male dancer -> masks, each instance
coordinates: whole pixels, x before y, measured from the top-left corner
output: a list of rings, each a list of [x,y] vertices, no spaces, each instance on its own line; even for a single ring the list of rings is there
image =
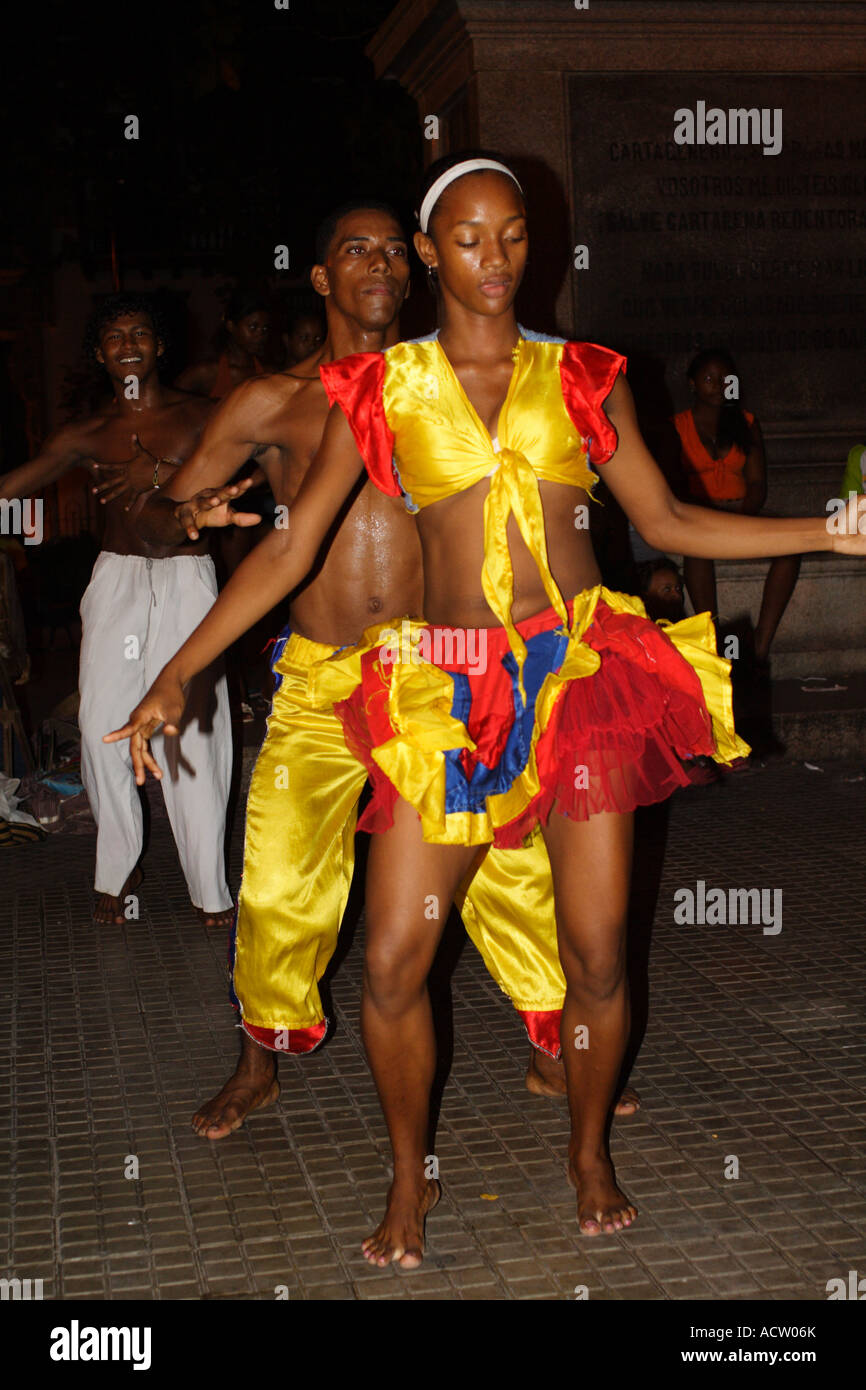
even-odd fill
[[[101,740],[106,724],[128,710],[130,700],[142,694],[180,641],[191,633],[212,604],[218,589],[206,542],[148,545],[135,530],[134,513],[143,496],[128,510],[115,483],[110,490],[102,548],[81,604],[80,715],[82,777],[98,828],[95,879],[95,921],[107,925],[125,922],[125,898],[141,877],[138,862],[142,847],[142,813],[139,796],[131,780],[128,746],[109,747]],[[88,345],[108,373],[114,400],[89,418],[62,427],[46,441],[37,457],[0,479],[0,497],[13,498],[40,492],[67,472],[83,465],[98,478],[136,460],[132,441],[137,435],[154,455],[151,487],[162,488],[178,464],[193,454],[213,403],[161,384],[156,364],[164,351],[163,334],[152,304],[144,296],[113,294],[102,303],[88,326]],[[233,907],[225,876],[224,832],[231,773],[230,721],[224,677],[203,672],[191,693],[193,703],[177,745],[171,740],[165,751],[171,775],[162,782],[166,807],[194,909],[205,926],[229,924]]]
[[[289,636],[274,666],[280,683],[248,798],[244,868],[235,945],[234,985],[243,1016],[242,1058],[225,1087],[197,1111],[192,1125],[201,1136],[218,1140],[237,1128],[249,1112],[277,1096],[275,1052],[306,1052],[319,1044],[326,1030],[317,984],[334,950],[352,875],[354,825],[365,771],[346,748],[341,726],[332,711],[312,710],[307,694],[308,668],[340,646],[351,644],[377,618],[422,611],[421,553],[415,530],[404,509],[366,484],[355,491],[312,578],[291,598]],[[278,504],[289,506],[318,446],[329,408],[317,367],[356,351],[377,350],[398,340],[397,313],[408,286],[407,246],[399,222],[385,205],[367,202],[338,208],[320,228],[311,283],[325,301],[329,335],[320,350],[285,373],[241,385],[212,418],[199,448],[163,493],[150,499],[138,519],[142,533],[167,542],[229,519],[223,499],[243,487],[214,493],[252,455],[266,473]],[[468,931],[493,975],[524,1016],[531,1037],[553,1051],[563,984],[557,957],[549,868],[544,850],[489,853],[460,906]],[[526,1083],[537,1094],[563,1093],[562,1066],[534,1047]],[[526,855],[538,856],[537,873],[529,880]],[[620,1113],[634,1113],[637,1098],[622,1100]]]

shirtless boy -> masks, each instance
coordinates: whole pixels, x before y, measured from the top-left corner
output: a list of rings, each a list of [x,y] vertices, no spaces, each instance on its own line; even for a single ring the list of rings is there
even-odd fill
[[[107,746],[101,739],[107,722],[127,713],[131,697],[139,698],[181,639],[189,635],[210,607],[218,591],[205,540],[162,545],[145,542],[135,528],[135,514],[147,493],[128,507],[130,492],[114,485],[108,502],[102,548],[81,604],[80,714],[82,778],[98,828],[95,879],[97,923],[122,925],[126,898],[141,878],[138,863],[142,848],[142,809],[132,780],[128,745]],[[47,440],[36,457],[0,480],[0,498],[36,495],[75,467],[86,467],[100,483],[140,457],[133,441],[138,437],[154,457],[150,485],[161,488],[197,445],[213,403],[164,385],[158,377],[158,360],[165,348],[155,309],[143,295],[110,295],[95,313],[88,330],[89,347],[107,372],[114,399],[91,417],[63,426]],[[162,781],[166,807],[193,905],[204,925],[229,924],[233,909],[224,868],[224,831],[231,772],[230,720],[224,677],[207,672],[196,678],[180,739],[164,750],[171,775]]]

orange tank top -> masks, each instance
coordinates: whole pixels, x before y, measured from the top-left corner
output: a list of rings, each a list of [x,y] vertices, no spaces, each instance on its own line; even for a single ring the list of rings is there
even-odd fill
[[[732,445],[723,457],[715,459],[708,452],[697,431],[690,408],[675,415],[673,421],[681,441],[682,462],[686,473],[690,495],[698,499],[713,501],[729,501],[742,499],[746,492],[744,473],[746,455],[738,445]],[[744,410],[746,421],[752,426],[755,416]]]

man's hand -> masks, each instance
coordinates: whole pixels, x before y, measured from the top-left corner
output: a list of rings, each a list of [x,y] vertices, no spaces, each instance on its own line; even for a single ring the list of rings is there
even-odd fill
[[[99,498],[101,504],[123,500],[125,510],[129,511],[141,496],[154,490],[154,475],[160,460],[142,445],[137,435],[132,434],[134,452],[129,459],[117,463],[95,464],[100,481],[92,490]],[[175,470],[174,466],[162,463],[160,483],[167,482]]]
[[[158,779],[162,779],[162,772],[149,750],[148,740],[163,724],[165,736],[177,736],[185,702],[184,691],[178,679],[166,668],[159,676],[138,706],[133,710],[126,725],[103,736],[103,743],[115,743],[129,737],[135,782],[139,785],[144,785],[147,769]]]
[[[249,490],[256,482],[256,478],[247,478],[236,484],[226,485],[217,489],[204,489],[189,499],[178,503],[174,510],[175,517],[186,532],[188,539],[194,541],[199,539],[200,530],[210,528],[220,528],[232,525],[246,527],[258,525],[262,519],[257,513],[234,512],[229,505],[230,500]]]

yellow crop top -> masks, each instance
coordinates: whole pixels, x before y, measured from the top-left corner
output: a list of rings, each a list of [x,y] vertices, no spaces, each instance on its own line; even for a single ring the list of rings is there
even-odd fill
[[[463,389],[437,338],[398,344],[381,353],[355,354],[319,368],[329,399],[343,408],[371,479],[384,493],[403,496],[412,511],[469,488],[488,475],[491,481],[484,507],[485,556],[481,579],[485,598],[508,634],[521,677],[526,648],[511,619],[514,573],[505,533],[512,513],[538,568],[551,603],[568,626],[567,608],[549,568],[538,480],[543,479],[591,489],[597,478],[588,465],[607,462],[617,446],[616,432],[601,407],[626,359],[595,344],[521,338],[513,350],[514,368],[498,424],[498,450]]]

